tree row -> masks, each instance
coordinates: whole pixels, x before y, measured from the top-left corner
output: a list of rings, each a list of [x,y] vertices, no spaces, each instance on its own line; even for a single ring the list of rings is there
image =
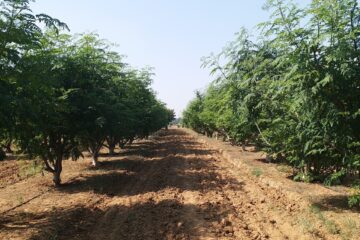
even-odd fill
[[[16,147],[18,153],[26,154],[32,158],[39,158],[43,160],[46,170],[53,173],[53,181],[58,186],[61,182],[62,160],[70,158],[76,161],[85,151],[91,154],[93,165],[96,167],[100,149],[105,145],[112,155],[117,144],[122,148],[136,139],[148,137],[152,133],[167,125],[175,114],[159,101],[151,88],[152,74],[151,69],[134,69],[123,61],[123,57],[112,49],[112,45],[95,34],[68,35],[62,32],[68,27],[60,21],[44,14],[34,15],[29,7],[29,1],[23,0],[1,1],[0,22],[1,35],[0,48],[0,142],[5,151],[11,151],[12,146]]]
[[[347,176],[360,175],[360,11],[357,0],[314,0],[305,7],[300,7],[290,1],[268,0],[265,6],[271,13],[271,19],[259,25],[259,35],[255,38],[243,29],[237,35],[237,39],[232,42],[218,55],[212,55],[204,60],[204,65],[210,68],[216,79],[204,92],[198,92],[183,114],[183,123],[199,132],[211,135],[216,133],[236,144],[243,145],[251,144],[268,153],[268,157],[275,161],[288,162],[295,170],[295,179],[303,181],[323,181],[329,185],[339,183]]]

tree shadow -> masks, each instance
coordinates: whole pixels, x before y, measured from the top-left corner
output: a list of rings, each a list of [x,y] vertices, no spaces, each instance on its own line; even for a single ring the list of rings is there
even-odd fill
[[[135,204],[131,206],[119,205],[114,205],[102,210],[84,206],[76,206],[70,209],[61,209],[57,208],[50,211],[42,212],[19,212],[4,216],[0,216],[0,228],[3,234],[12,234],[17,231],[28,230],[31,234],[29,239],[34,240],[56,239],[58,240],[67,239],[104,239],[105,236],[116,236],[116,239],[191,239],[191,237],[200,235],[199,228],[207,229],[219,223],[231,213],[223,205],[207,204],[200,205],[190,204],[184,204],[177,200],[164,200],[157,202],[153,200]]]
[[[24,160],[28,160],[31,158],[25,154],[8,153],[6,153],[6,155],[4,159],[0,161],[0,163],[2,162],[13,161]]]
[[[276,163],[277,162],[272,162],[268,160],[264,157],[265,158],[257,158],[253,160],[266,164]]]
[[[138,142],[140,143],[135,143],[129,146],[128,146],[120,152],[116,154],[118,155],[116,156],[132,156],[137,155],[139,156],[150,157],[152,152],[151,150],[156,146],[153,142]]]
[[[179,130],[168,130],[159,140],[135,144],[125,157],[114,158],[107,161],[102,161],[99,168],[91,168],[92,174],[65,184],[59,191],[74,193],[86,191],[92,191],[110,196],[119,196],[143,194],[149,192],[154,192],[169,188],[175,188],[181,191],[189,190],[194,191],[199,191],[205,189],[209,191],[218,189],[222,186],[230,183],[237,190],[241,190],[242,186],[237,180],[228,178],[224,180],[217,174],[213,162],[216,160],[211,158],[215,151],[201,148],[199,143],[195,142],[188,138],[179,137]]]
[[[218,223],[229,214],[227,206],[220,202],[203,204],[185,204],[177,200],[175,195],[175,199],[158,201],[151,200],[129,206],[117,205],[103,209],[80,205],[75,206],[70,209],[53,208],[43,212],[16,212],[0,217],[0,230],[4,233],[10,233],[26,231],[33,233],[31,239],[102,239],[111,233],[119,239],[189,239],[197,233],[199,226],[206,228],[211,227],[213,223]],[[235,179],[223,179],[217,172],[214,163],[215,159],[210,159],[214,151],[200,149],[196,142],[178,139],[174,139],[174,134],[179,135],[177,131],[171,130],[165,134],[160,142],[147,142],[133,145],[125,156],[103,162],[100,168],[96,169],[90,174],[69,182],[57,190],[69,194],[92,191],[101,195],[111,196],[133,196],[150,192],[155,192],[170,188],[176,188],[175,194],[184,191],[217,191],[229,183],[235,192],[242,189],[242,184]],[[197,217],[204,218],[199,220],[193,220]],[[133,155],[138,155],[135,159]]]
[[[207,150],[197,149],[200,145],[199,143],[189,138],[184,140],[177,138],[180,136],[188,136],[188,134],[180,130],[174,129],[167,130],[162,130],[160,136],[154,136],[153,138],[155,141],[148,141],[144,140],[143,142],[136,142],[130,145],[127,145],[125,149],[112,155],[105,153],[100,154],[101,157],[120,156],[132,156],[136,155],[140,156],[149,157],[154,156],[154,154],[162,154],[167,153],[169,148],[176,148],[176,154],[189,154],[190,151],[193,154],[203,155],[214,154],[218,152],[215,150]],[[156,141],[161,141],[162,143],[166,142],[166,147],[162,148],[159,148],[160,143]]]
[[[34,240],[57,239],[76,239],[76,235],[81,235],[86,233],[88,226],[93,225],[96,218],[101,215],[101,211],[97,209],[92,209],[81,206],[76,206],[73,208],[64,210],[59,208],[54,208],[51,210],[43,212],[15,212],[0,217],[0,229],[2,234],[9,234],[13,237],[17,232],[21,234],[20,238],[25,238],[24,232],[29,232],[30,235],[28,239]],[[87,220],[86,217],[90,217]],[[83,220],[86,219],[86,222]]]
[[[13,161],[14,161],[18,159],[17,156],[10,154],[6,153],[6,155],[4,159],[0,161],[0,162]]]
[[[339,213],[346,211],[359,212],[360,214],[360,207],[349,207],[348,200],[348,195],[340,195],[336,196],[324,196],[320,198],[317,200],[313,201],[314,206],[318,206],[321,210],[326,211],[333,211]]]
[[[92,191],[96,193],[111,196],[128,196],[160,191],[167,188],[175,188],[181,191],[199,191],[205,189],[208,191],[217,190],[222,186],[230,183],[237,191],[242,189],[242,184],[235,179],[227,178],[226,180],[221,178],[216,172],[213,166],[209,165],[207,161],[201,161],[198,157],[188,158],[175,155],[171,155],[155,160],[137,160],[121,159],[105,162],[101,167],[101,173],[83,177],[82,179],[78,179],[63,185],[59,190],[68,193],[74,193],[88,191]]]

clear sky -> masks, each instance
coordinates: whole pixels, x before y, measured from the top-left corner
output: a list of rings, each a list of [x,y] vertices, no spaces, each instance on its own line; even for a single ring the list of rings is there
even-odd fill
[[[212,52],[218,53],[230,41],[234,39],[234,34],[239,31],[241,27],[252,29],[259,23],[268,19],[269,13],[261,9],[266,0],[60,0],[38,0],[31,5],[34,13],[46,13],[67,23],[71,29],[71,33],[96,32],[102,37],[118,44],[117,51],[127,56],[125,61],[138,68],[149,66],[154,67],[155,76],[153,86],[158,95],[159,99],[166,103],[168,107],[174,109],[179,116],[194,95],[195,90],[202,89],[210,83],[212,78],[209,74],[209,70],[201,68],[201,57],[207,56]]]

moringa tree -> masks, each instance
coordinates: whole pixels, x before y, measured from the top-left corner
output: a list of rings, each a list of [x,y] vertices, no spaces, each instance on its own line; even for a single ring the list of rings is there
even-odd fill
[[[239,143],[254,143],[275,158],[288,161],[298,173],[295,179],[309,181],[316,179],[322,180],[329,184],[337,183],[347,174],[360,173],[360,155],[359,82],[357,78],[359,73],[360,11],[357,0],[336,1],[338,0],[313,1],[305,8],[300,8],[290,1],[280,0],[269,0],[265,7],[272,12],[271,20],[259,25],[263,31],[257,40],[249,36],[245,31],[241,31],[236,39],[218,56],[213,56],[204,63],[218,76],[213,84],[203,93],[198,95],[189,105],[184,114],[184,124],[201,132],[224,131]],[[224,65],[219,64],[219,58],[226,60]]]
[[[16,109],[17,101],[15,94],[19,85],[16,76],[18,71],[17,67],[23,56],[27,52],[41,47],[41,41],[43,34],[42,28],[39,26],[43,25],[56,31],[60,29],[68,29],[66,24],[45,14],[33,14],[29,6],[30,0],[1,0],[0,3],[0,133],[0,143],[9,153],[11,144],[15,136]]]

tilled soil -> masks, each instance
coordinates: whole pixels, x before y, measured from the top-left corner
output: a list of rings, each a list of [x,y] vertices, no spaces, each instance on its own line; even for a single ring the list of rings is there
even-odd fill
[[[309,208],[301,200],[296,201],[275,188],[258,180],[259,171],[252,174],[225,160],[219,152],[200,142],[196,137],[181,129],[170,129],[149,140],[136,143],[126,151],[116,156],[102,158],[102,163],[98,169],[89,168],[83,163],[67,163],[66,167],[77,165],[71,169],[64,169],[66,183],[59,189],[54,189],[50,186],[49,177],[35,177],[26,181],[10,185],[0,190],[0,209],[3,213],[0,217],[0,239],[105,239],[109,240],[122,239],[240,239],[357,239],[357,221],[352,222],[354,232],[339,232],[338,226],[324,215],[319,216],[318,208]],[[23,193],[23,199],[15,198]],[[334,224],[333,233],[329,228]],[[24,190],[30,185],[32,189]]]

